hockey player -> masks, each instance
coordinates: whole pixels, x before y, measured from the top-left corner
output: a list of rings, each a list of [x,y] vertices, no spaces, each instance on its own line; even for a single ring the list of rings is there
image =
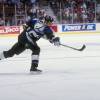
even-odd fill
[[[18,55],[24,51],[26,49],[30,49],[32,51],[31,58],[31,66],[30,71],[33,72],[41,72],[41,70],[37,69],[39,61],[40,48],[37,43],[37,42],[40,38],[44,37],[52,43],[57,46],[61,45],[60,44],[60,40],[59,37],[55,37],[55,35],[54,35],[52,30],[50,28],[46,23],[47,23],[47,20],[44,20],[44,22],[38,19],[32,19],[27,22],[27,26],[24,30],[18,37],[18,42],[13,45],[8,51],[3,51],[0,55],[0,60],[11,57],[13,57],[15,54]]]

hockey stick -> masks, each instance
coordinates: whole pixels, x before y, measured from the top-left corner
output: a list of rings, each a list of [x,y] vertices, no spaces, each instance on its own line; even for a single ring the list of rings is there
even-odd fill
[[[81,51],[83,51],[86,47],[83,43],[83,45],[80,49],[76,48],[66,45],[60,43],[60,45],[66,47],[70,48],[74,50]]]

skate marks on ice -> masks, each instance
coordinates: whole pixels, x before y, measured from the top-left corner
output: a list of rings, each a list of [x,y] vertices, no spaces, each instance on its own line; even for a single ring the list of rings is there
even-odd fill
[[[61,74],[59,75],[64,74],[72,73],[73,72],[69,72],[65,70],[44,70],[41,72],[27,72],[29,71],[25,72],[5,72],[7,71],[3,72],[0,72],[0,76],[6,76],[4,77],[9,76],[19,76],[17,77],[21,76],[25,76],[38,75],[42,75],[40,76],[47,75],[56,75]]]
[[[8,72],[9,73],[6,72],[2,73],[4,72],[0,72],[0,76],[24,76],[37,75],[41,75],[42,73],[43,72],[39,73],[29,73],[31,72],[27,73],[25,72],[21,73],[17,72],[19,73],[14,72],[16,73],[10,72],[12,73]]]

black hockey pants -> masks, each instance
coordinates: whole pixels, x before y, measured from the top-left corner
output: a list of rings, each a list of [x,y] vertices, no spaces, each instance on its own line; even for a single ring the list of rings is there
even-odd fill
[[[15,43],[12,47],[12,48],[7,51],[2,52],[4,53],[4,56],[5,58],[12,57],[16,54],[17,55],[18,55],[24,51],[26,49],[30,49],[32,52],[32,56],[31,54],[32,58],[32,62],[31,66],[36,67],[38,67],[39,57],[40,52],[40,48],[37,44],[36,42],[33,44],[29,42],[24,43],[20,42]]]

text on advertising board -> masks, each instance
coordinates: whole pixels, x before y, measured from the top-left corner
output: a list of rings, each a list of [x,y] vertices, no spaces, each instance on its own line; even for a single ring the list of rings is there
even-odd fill
[[[18,26],[1,26],[0,29],[0,34],[19,34],[20,32],[20,27]]]
[[[87,31],[96,30],[96,24],[74,24],[76,25],[72,24],[74,25],[62,25],[62,30],[63,32],[70,31]]]

